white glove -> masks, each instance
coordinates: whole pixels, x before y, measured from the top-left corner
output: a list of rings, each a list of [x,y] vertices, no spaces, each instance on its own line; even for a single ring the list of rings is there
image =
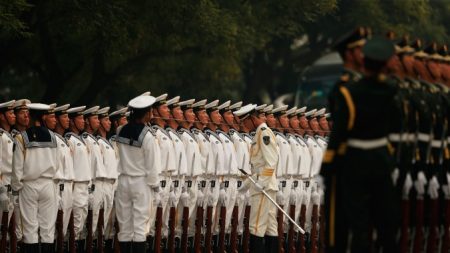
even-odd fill
[[[439,196],[438,189],[439,191],[439,183],[436,177],[437,176],[433,176],[429,183],[428,192],[429,195],[431,199],[437,199]]]
[[[6,187],[2,186],[0,186],[0,208],[1,208],[3,212],[5,212],[9,210],[9,204],[10,200],[8,196]]]
[[[412,178],[410,174],[411,173],[408,173],[405,178],[405,179],[402,191],[403,196],[405,197],[409,196],[410,191],[413,185]]]
[[[214,206],[215,202],[215,198],[213,193],[212,192],[208,192],[207,195],[207,205],[210,206]]]
[[[62,198],[60,194],[56,194],[56,199],[58,206],[58,210],[62,210],[63,209],[63,205]]]
[[[185,190],[184,190],[181,195],[180,197],[181,201],[181,203],[183,206],[184,207],[190,206],[189,205],[189,201],[190,197],[188,192]]]
[[[292,189],[290,193],[289,200],[290,205],[294,205],[296,204],[297,196],[297,195],[294,189]]]
[[[204,199],[204,195],[202,191],[200,190],[198,190],[197,195],[197,206],[203,206]]]
[[[161,203],[161,197],[159,192],[154,191],[153,193],[154,199],[153,197],[153,202],[155,206],[159,206]]]
[[[175,191],[171,191],[169,194],[169,205],[172,207],[176,207],[177,203],[176,203],[177,201],[176,196],[174,192]]]
[[[280,190],[279,190],[276,195],[276,200],[279,205],[284,205],[285,200],[283,192]]]
[[[446,199],[450,199],[450,189],[449,185],[443,185],[442,188],[443,191],[446,198]]]
[[[88,199],[88,206],[91,210],[93,208],[94,204],[94,197],[93,193],[90,193]]]
[[[260,184],[257,182],[254,184],[255,191],[258,192],[262,192],[264,189],[264,187]]]
[[[314,206],[315,205],[320,205],[320,196],[318,192],[317,191],[313,191],[311,196],[311,200]]]
[[[226,192],[225,189],[222,188],[219,193],[219,199],[220,203],[222,206],[226,206],[227,198],[228,197]]]
[[[155,186],[153,188],[152,186],[152,190],[156,193],[159,193],[161,190],[160,186]]]
[[[400,173],[398,168],[395,168],[391,174],[391,176],[393,183],[394,187],[396,185],[399,177],[399,173]]]
[[[426,178],[423,172],[421,171],[420,171],[417,176],[417,180],[414,182],[414,186],[418,194],[419,195],[423,195],[425,192],[425,185],[427,182]]]

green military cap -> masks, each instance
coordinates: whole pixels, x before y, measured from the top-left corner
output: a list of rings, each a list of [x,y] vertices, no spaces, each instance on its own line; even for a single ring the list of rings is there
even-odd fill
[[[380,37],[374,37],[374,38],[368,41],[367,42],[364,46],[362,50],[363,53],[365,58],[376,61],[383,62],[387,61],[394,55],[395,51],[395,50],[394,46],[392,42],[384,38]]]

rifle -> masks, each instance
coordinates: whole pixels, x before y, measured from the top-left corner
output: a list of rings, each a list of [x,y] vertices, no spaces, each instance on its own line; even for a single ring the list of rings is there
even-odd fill
[[[427,252],[429,253],[435,253],[439,242],[438,238],[439,230],[438,220],[439,218],[439,198],[435,198],[437,199],[430,199],[430,216],[429,231],[427,247]]]
[[[205,244],[205,253],[211,253],[212,251],[212,220],[213,206],[208,205],[207,207],[206,218],[206,225]]]
[[[168,246],[168,252],[171,253],[175,253],[175,227],[176,211],[174,206],[172,206],[170,207],[169,216],[169,227]]]
[[[189,208],[188,206],[184,206],[183,208],[182,219],[182,229],[181,248],[181,252],[183,253],[187,253],[188,251],[188,235],[189,217]]]
[[[283,214],[279,209],[277,214],[278,232],[278,241],[279,243],[278,248],[278,252],[280,253],[284,253],[284,236],[283,219]],[[280,205],[281,208],[283,208],[283,205]]]
[[[1,235],[2,233],[0,248],[0,253],[6,253],[7,236],[8,226],[8,220],[9,212],[3,212],[1,224]]]
[[[295,234],[294,225],[292,224],[290,224],[288,232],[288,253],[294,253],[295,251],[295,245],[294,240]],[[295,217],[295,203],[291,203],[290,205],[289,214],[291,217]]]
[[[313,253],[317,253],[318,251],[318,244],[317,246],[318,241],[317,239],[318,233],[318,229],[317,225],[318,221],[318,205],[314,203],[313,207],[311,220],[312,224],[311,233],[311,247],[310,252]]]
[[[299,233],[298,242],[297,253],[306,253],[305,235],[301,233]],[[303,227],[305,226],[306,218],[306,207],[305,203],[302,203],[300,211],[300,226]]]
[[[197,208],[196,215],[195,228],[194,247],[194,253],[200,253],[202,252],[201,247],[202,232],[203,218],[203,214],[204,210],[202,205],[198,205]]]
[[[246,205],[244,213],[244,217],[243,224],[244,225],[243,232],[243,244],[242,242],[243,253],[249,253],[249,243],[250,233],[249,228],[250,210],[251,206],[250,205]]]
[[[402,220],[401,232],[400,243],[400,251],[401,253],[405,253],[409,252],[409,230],[410,210],[410,203],[408,199],[403,199],[401,204]]]
[[[75,245],[75,234],[74,223],[74,219],[73,212],[71,212],[71,213],[68,226],[69,234],[69,253],[74,253],[76,252]]]
[[[87,221],[86,225],[87,229],[86,246],[86,253],[92,253],[93,251],[93,247],[92,249],[93,243],[93,210],[89,208],[87,216]]]
[[[218,253],[224,253],[225,251],[225,228],[226,212],[226,208],[225,204],[222,204],[220,210],[219,226],[220,226],[219,236],[218,249]]]
[[[17,242],[16,227],[15,212],[13,212],[12,216],[11,216],[9,228],[10,240],[10,253],[16,253],[17,249]]]
[[[319,233],[319,252],[321,253],[325,253],[325,205],[323,204],[321,204],[319,211]]]
[[[422,250],[424,243],[424,233],[423,229],[424,225],[424,203],[423,196],[417,196],[416,203],[416,222],[415,235],[413,249],[413,253],[418,253],[422,252]]]
[[[154,243],[154,252],[156,253],[160,253],[161,251],[162,231],[161,233],[162,227],[162,216],[163,210],[162,206],[158,205],[156,212],[155,232]],[[150,245],[150,250],[152,246],[153,245]]]
[[[56,223],[57,241],[57,253],[63,253],[64,249],[64,243],[63,224],[63,210],[58,210],[57,218]]]
[[[98,253],[103,253],[104,251],[104,243],[103,245],[104,239],[104,230],[103,232],[104,224],[104,210],[102,207],[99,211],[99,214],[97,228],[97,247]]]
[[[238,225],[238,215],[239,209],[237,205],[235,205],[232,212],[231,226],[230,243],[230,253],[237,253],[238,251],[237,240],[238,242],[238,231],[237,233]]]
[[[115,230],[114,241],[114,253],[120,253],[120,247],[118,238],[118,234],[120,231],[119,223],[118,222],[117,217],[115,220],[114,226]]]
[[[448,197],[446,197],[445,202],[445,213],[444,234],[442,240],[442,244],[441,253],[448,253],[448,252],[450,248],[450,198]]]

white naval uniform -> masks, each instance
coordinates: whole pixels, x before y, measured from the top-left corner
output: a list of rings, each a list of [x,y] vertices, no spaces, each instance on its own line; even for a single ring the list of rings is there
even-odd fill
[[[72,152],[74,173],[73,192],[73,211],[74,221],[75,239],[78,240],[82,239],[82,232],[87,218],[89,199],[89,184],[90,184],[92,175],[89,151],[82,137],[73,133],[69,132],[65,136]]]
[[[104,190],[100,188],[104,185],[101,183],[97,185],[96,178],[106,178],[107,173],[103,161],[104,159],[98,142],[96,137],[89,133],[85,132],[81,135],[88,148],[90,154],[91,170],[91,188],[94,184],[96,189],[90,194],[93,194],[93,206],[89,207],[92,211],[93,215],[92,224],[92,231],[94,235],[96,233],[97,227],[99,212],[103,205],[104,195],[103,196]]]
[[[228,234],[230,231],[232,214],[234,207],[236,203],[237,191],[237,185],[238,177],[241,173],[238,169],[236,149],[233,140],[230,135],[220,130],[216,130],[222,142],[224,150],[225,164],[224,164],[226,172],[223,181],[227,195],[227,200],[225,204],[226,208],[225,230]]]
[[[187,173],[187,159],[186,155],[188,151],[185,147],[183,141],[183,136],[185,129],[180,128],[178,132],[173,129],[169,127],[166,130],[172,140],[173,145],[175,153],[175,166],[176,170],[172,173],[172,177],[171,194],[174,193],[174,202],[170,204],[170,197],[169,200],[168,207],[164,216],[164,222],[166,227],[168,227],[170,216],[170,208],[174,207],[176,211],[180,201],[181,193],[184,183],[184,178]],[[176,236],[181,236],[181,222],[177,216],[176,218],[178,222],[175,225]],[[163,231],[164,236],[168,236],[168,231]],[[179,215],[179,211],[176,213]]]
[[[217,233],[219,230],[219,225],[218,227],[220,217],[217,211],[217,207],[221,208],[220,207],[219,198],[221,179],[227,172],[225,165],[225,155],[224,148],[220,139],[217,133],[209,129],[206,129],[205,132],[208,136],[213,154],[215,167],[214,165],[215,172],[211,176],[209,187],[210,197],[209,204],[212,204],[213,208],[213,230],[212,228],[213,233]]]
[[[196,140],[194,134],[189,131],[185,129],[180,129],[178,133],[183,145],[185,151],[184,154],[186,158],[185,161],[186,165],[185,180],[185,187],[189,196],[188,206],[189,210],[189,221],[188,232],[189,236],[193,236],[195,233],[195,229],[196,211],[197,205],[198,183],[198,177],[203,174],[203,170],[201,166],[202,158],[200,151],[199,145]],[[178,234],[181,234],[181,227],[183,207],[182,203],[179,203],[178,208]]]
[[[248,144],[245,140],[245,134],[242,134],[232,128],[230,131],[230,136],[233,141],[233,144],[236,151],[236,159],[237,165],[239,169],[243,170],[249,174],[251,174],[250,163],[250,152],[251,138]],[[238,233],[243,233],[243,227],[245,207],[247,203],[246,193],[239,193],[236,197],[236,204],[238,207]],[[239,178],[239,173],[236,185],[238,188],[242,186],[242,178]]]
[[[14,140],[12,135],[8,132],[1,128],[0,129],[0,161],[1,185],[7,187],[8,191],[8,196],[10,199],[10,203],[7,210],[2,210],[0,214],[0,221],[3,215],[3,212],[8,212],[8,225],[12,215],[15,209],[14,202],[14,197],[11,190],[11,178],[12,170],[13,154]],[[20,217],[19,213],[15,215],[17,221]],[[21,235],[21,231],[16,231],[16,235],[17,234]]]
[[[63,232],[64,236],[66,236],[71,214],[73,209],[73,182],[75,177],[74,172],[72,152],[70,147],[66,139],[62,136],[56,133],[55,134],[59,148],[60,156],[62,167],[59,172],[54,178],[60,183],[58,191],[60,195],[61,200],[63,215]]]
[[[315,189],[315,182],[314,177],[320,172],[320,168],[322,163],[323,154],[324,152],[321,146],[317,142],[316,138],[306,135],[305,134],[305,139],[309,148],[311,156],[311,165],[309,173],[308,172],[309,185],[307,188],[306,204],[307,208],[306,213],[306,219],[305,230],[309,232],[311,229],[311,222],[313,202],[312,204],[311,199],[312,190]]]
[[[291,204],[295,205],[296,210],[301,208],[298,202],[298,190],[300,170],[301,160],[301,144],[298,139],[296,135],[291,133],[288,133],[285,135],[289,142],[291,149],[292,161],[293,163],[291,167],[292,170],[288,172],[289,179],[288,179],[290,187],[290,194],[288,195],[285,194],[286,201],[285,208],[289,213]],[[286,233],[291,225],[288,219],[284,218],[284,227]],[[294,203],[290,203],[290,196],[293,191],[295,195]]]
[[[23,228],[23,242],[27,244],[44,243],[54,243],[55,229],[55,224],[57,213],[57,188],[53,178],[58,173],[62,166],[56,138],[53,132],[43,127],[33,127],[16,136],[16,146],[13,158],[13,171],[11,181],[12,190],[19,192],[19,202],[21,213]]]
[[[146,227],[150,218],[150,209],[154,208],[150,200],[155,193],[151,188],[159,187],[160,181],[159,177],[160,165],[159,148],[151,129],[143,124],[128,123],[120,129],[116,138],[119,156],[119,162],[118,171],[120,173],[115,201],[116,201],[116,216],[119,223],[120,231],[118,235],[119,241],[124,242],[145,242],[147,233]]]
[[[176,170],[176,160],[174,148],[172,140],[170,136],[167,131],[163,128],[157,125],[152,126],[159,147],[160,163],[160,169],[159,174],[161,190],[159,193],[160,201],[159,205],[163,208],[163,219],[162,228],[163,234],[166,234],[168,230],[168,223],[169,213],[170,207],[168,202],[169,200],[170,189],[172,184],[171,176]],[[150,236],[154,236],[155,230],[155,225],[157,205],[159,203],[154,203],[155,198],[152,199],[153,203],[151,205],[155,207],[150,209],[149,232]]]
[[[291,190],[292,184],[291,175],[295,174],[295,165],[293,161],[293,155],[291,151],[291,146],[288,139],[286,135],[278,131],[274,131],[276,138],[277,144],[279,148],[279,160],[277,170],[277,178],[282,191],[283,198],[283,202],[277,204],[284,206],[283,209],[287,212],[289,212],[289,198]]]
[[[268,127],[265,123],[258,126],[250,151],[252,168],[252,176],[264,189],[271,198],[275,199],[276,192],[278,191],[278,184],[276,178],[276,170],[279,159],[279,149],[276,143],[276,138],[272,131]],[[277,225],[277,209],[263,193],[257,191],[251,183],[249,179],[245,179],[244,186],[250,186],[250,199],[251,209],[249,225],[250,234],[260,237],[267,235],[270,236],[278,236]]]
[[[309,171],[311,167],[311,154],[308,146],[304,138],[299,135],[296,135],[299,145],[300,143],[299,151],[300,155],[299,168],[298,176],[295,178],[298,179],[298,187],[296,187],[297,197],[296,205],[295,220],[298,221],[299,219],[302,204],[307,201],[307,193],[306,189],[305,184],[302,179],[309,177]],[[295,226],[294,230],[298,232],[298,230]]]
[[[118,175],[118,154],[115,149],[112,143],[108,140],[100,136],[97,136],[98,142],[101,152],[103,159],[103,166],[105,169],[104,174],[97,175],[96,182],[96,191],[100,190],[104,191],[100,194],[103,198],[102,202],[104,211],[104,234],[106,239],[112,239],[111,235],[112,235],[111,231],[113,227],[112,223],[115,219],[111,215],[115,215],[112,211],[114,203],[114,197]]]

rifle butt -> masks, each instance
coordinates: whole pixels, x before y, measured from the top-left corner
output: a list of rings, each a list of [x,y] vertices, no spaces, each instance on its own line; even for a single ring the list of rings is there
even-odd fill
[[[56,223],[57,237],[57,246],[56,244],[57,253],[63,253],[64,249],[64,243],[63,224],[63,212],[62,210],[58,210]]]
[[[236,253],[238,250],[237,246],[238,236],[238,217],[239,207],[236,205],[235,205],[232,212],[231,226],[230,243],[230,253]]]
[[[162,232],[162,218],[163,208],[160,206],[158,206],[156,212],[155,232],[154,247],[154,252],[156,253],[160,253],[161,251]],[[152,245],[149,246],[152,247]]]
[[[188,235],[189,217],[189,207],[184,207],[182,217],[183,217],[182,222],[182,229],[181,248],[181,252],[183,253],[187,253],[188,251]]]
[[[8,225],[8,220],[9,212],[3,212],[2,216],[1,225],[1,236],[0,253],[5,253],[6,251]]]
[[[288,253],[295,253],[295,245],[294,241],[295,233],[294,226],[291,222],[289,226],[288,237]],[[294,218],[295,218],[295,205],[292,205],[291,203],[289,211],[289,215]]]
[[[279,209],[277,214],[278,232],[278,252],[280,253],[284,253],[284,236],[283,219],[283,214]],[[281,204],[280,206],[282,210],[284,208]]]

